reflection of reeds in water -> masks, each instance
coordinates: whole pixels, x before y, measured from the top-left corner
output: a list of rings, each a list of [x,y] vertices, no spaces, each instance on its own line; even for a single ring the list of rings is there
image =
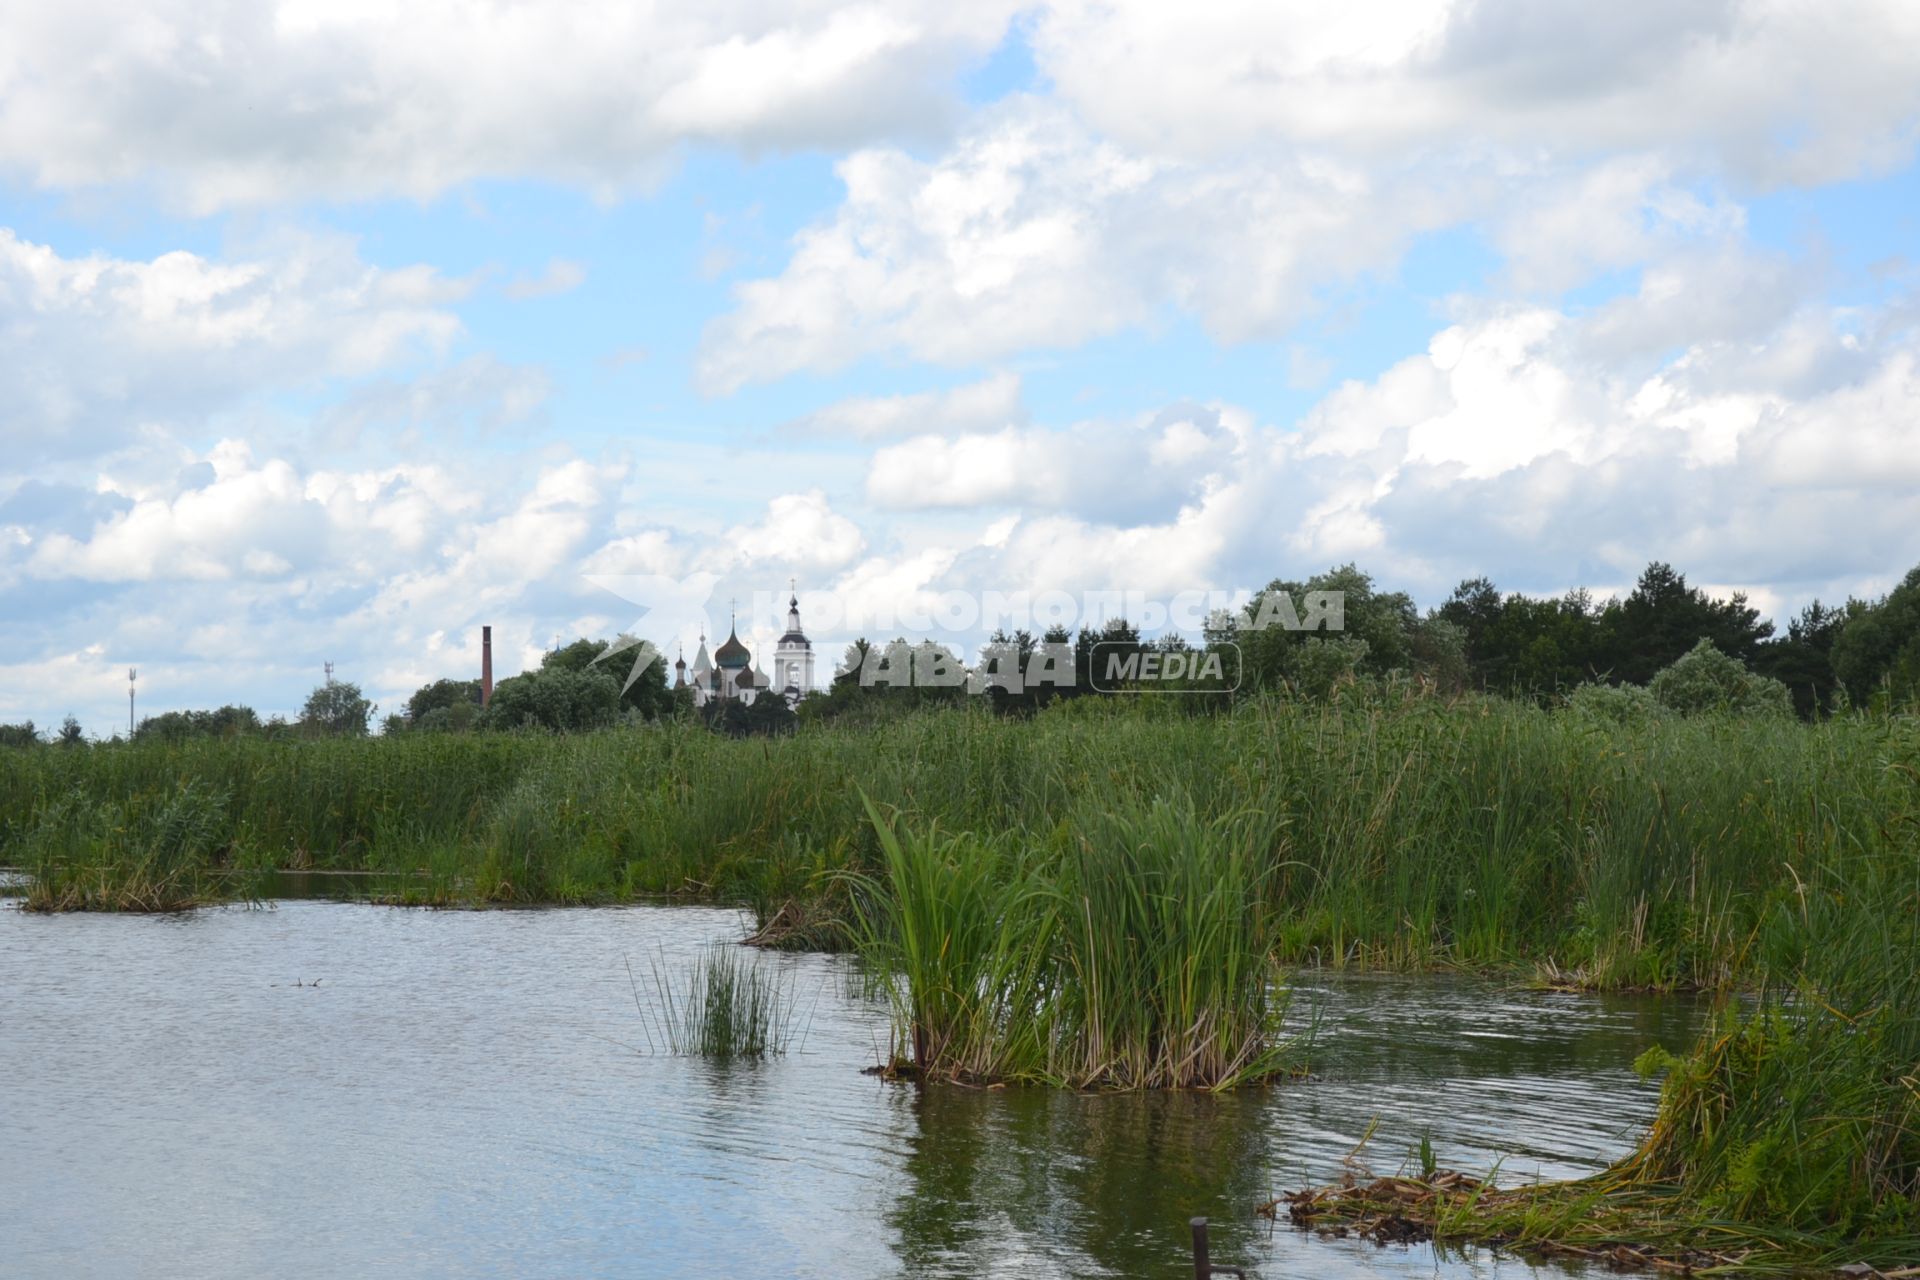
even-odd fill
[[[635,997],[651,1044],[664,1043],[671,1054],[724,1060],[755,1059],[782,1054],[805,1036],[792,984],[770,966],[733,946],[717,945],[704,949],[688,967],[676,973],[666,971],[664,958],[656,954],[649,966],[658,1008],[651,1015],[640,1002],[636,982]]]

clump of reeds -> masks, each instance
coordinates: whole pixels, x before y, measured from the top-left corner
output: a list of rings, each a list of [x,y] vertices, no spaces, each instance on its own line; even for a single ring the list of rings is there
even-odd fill
[[[188,909],[223,893],[212,885],[215,865],[223,846],[225,794],[188,780],[166,791],[138,794],[119,802],[92,799],[75,789],[41,810],[21,843],[31,875],[24,904],[27,910],[51,912],[98,910],[129,912],[166,912]]]
[[[1778,899],[1753,944],[1770,955],[1771,979],[1751,1004],[1727,1008],[1685,1056],[1650,1050],[1642,1069],[1668,1071],[1656,1118],[1633,1155],[1592,1179],[1499,1191],[1471,1182],[1393,1178],[1298,1193],[1288,1198],[1296,1222],[1403,1233],[1407,1222],[1435,1238],[1480,1241],[1670,1269],[1815,1270],[1862,1263],[1885,1274],[1919,1275],[1920,1257],[1920,891],[1920,849],[1910,842],[1904,859],[1858,860],[1799,879],[1796,893]]]
[[[976,1082],[1028,1081],[1082,1088],[1231,1088],[1296,1068],[1299,1047],[1280,1034],[1285,998],[1269,958],[1273,933],[1259,854],[1243,821],[1202,819],[1185,798],[1144,802],[1122,796],[1083,814],[1077,830],[1039,849],[937,832],[899,832],[875,811],[871,817],[882,846],[881,871],[857,881],[860,948],[886,984],[894,1010],[897,1067],[925,1076]]]
[[[778,972],[735,947],[718,945],[704,949],[689,966],[677,975],[666,972],[662,958],[654,957],[651,974],[659,1009],[651,1017],[641,1008],[651,1044],[656,1030],[671,1054],[722,1060],[763,1058],[783,1054],[803,1035],[794,989]]]

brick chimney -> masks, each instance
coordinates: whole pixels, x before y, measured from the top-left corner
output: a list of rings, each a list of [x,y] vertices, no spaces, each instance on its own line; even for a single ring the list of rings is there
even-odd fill
[[[482,633],[481,704],[484,709],[489,704],[493,690],[493,680],[491,634],[491,626],[483,626]]]

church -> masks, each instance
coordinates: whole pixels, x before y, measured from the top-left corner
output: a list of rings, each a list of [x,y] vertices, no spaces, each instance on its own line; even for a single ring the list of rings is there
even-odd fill
[[[695,659],[690,669],[683,655],[676,659],[674,688],[691,688],[695,707],[705,707],[708,703],[736,699],[749,706],[760,696],[771,693],[782,696],[790,708],[812,693],[814,672],[812,648],[801,626],[796,589],[791,584],[787,629],[775,644],[773,677],[755,666],[749,648],[737,638],[737,622],[730,622],[730,634],[708,657],[705,634],[700,635]]]

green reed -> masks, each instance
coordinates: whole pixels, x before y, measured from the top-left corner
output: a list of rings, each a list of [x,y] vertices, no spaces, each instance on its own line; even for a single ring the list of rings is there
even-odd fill
[[[795,992],[791,984],[764,962],[734,946],[719,945],[706,948],[682,974],[669,974],[658,956],[651,963],[651,976],[659,1010],[652,1022],[672,1054],[721,1060],[766,1058],[786,1053],[803,1034]]]
[[[1806,868],[1844,855],[1888,859],[1913,840],[1896,822],[1920,761],[1920,727],[1912,719],[1852,717],[1811,725],[1772,719],[1669,719],[1633,725],[1490,699],[1442,701],[1387,688],[1323,703],[1255,700],[1220,715],[1188,715],[1172,702],[1076,699],[1026,721],[942,710],[870,727],[812,726],[785,739],[733,741],[681,724],[573,735],[410,735],[359,741],[213,741],[0,752],[0,862],[56,869],[65,859],[38,826],[71,796],[110,807],[188,786],[217,801],[196,865],[381,871],[407,901],[606,903],[662,893],[749,904],[776,935],[809,945],[844,945],[850,920],[846,873],[879,871],[884,851],[859,799],[862,792],[907,820],[1015,851],[1061,848],[1109,806],[1160,797],[1208,823],[1229,822],[1268,909],[1274,955],[1287,962],[1420,968],[1440,965],[1535,968],[1547,982],[1606,987],[1723,986],[1756,978],[1755,934]],[[96,869],[145,856],[109,825],[88,857]]]
[[[1285,1005],[1271,959],[1271,920],[1256,848],[1241,820],[1202,820],[1187,801],[1121,801],[1084,812],[1071,835],[1051,847],[1029,848],[931,832],[899,833],[877,813],[872,818],[883,848],[880,873],[853,877],[861,952],[886,984],[894,1010],[896,1068],[931,1077],[977,1081],[1031,1081],[1081,1088],[1229,1088],[1297,1067],[1296,1046],[1280,1032]]]

